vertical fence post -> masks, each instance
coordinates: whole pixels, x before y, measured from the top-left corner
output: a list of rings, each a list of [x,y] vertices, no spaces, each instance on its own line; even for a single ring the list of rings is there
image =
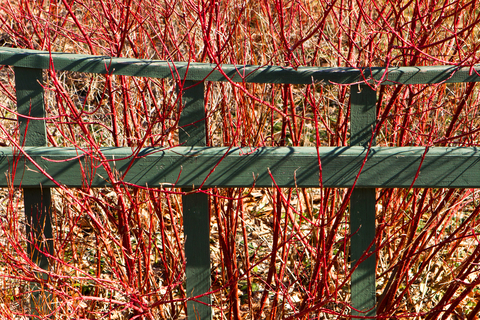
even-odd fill
[[[209,200],[207,195],[202,193],[193,193],[182,196],[185,243],[186,269],[186,283],[187,297],[192,297],[200,295],[210,291],[211,284],[210,261],[210,241]],[[179,141],[182,146],[206,146],[206,131],[204,97],[204,82],[185,81],[182,96],[183,109],[181,115],[179,123]],[[187,315],[189,319],[195,319],[210,320],[212,316],[210,295],[206,295],[197,300],[203,302],[191,301],[187,301]],[[186,192],[191,190],[182,189]]]
[[[44,94],[42,83],[42,69],[35,69],[14,67],[17,104],[17,110],[19,114],[40,119],[29,119],[18,115],[20,145],[27,146],[47,146],[45,121]],[[43,188],[39,186],[35,188],[23,188],[27,239],[32,242],[27,243],[27,252],[30,258],[41,268],[45,271],[49,271],[49,261],[45,253],[53,255],[53,238],[51,220],[51,195],[50,188]],[[48,273],[35,273],[39,281],[31,284],[32,295],[30,301],[32,314],[41,316],[51,312],[52,297],[44,288],[42,282],[48,280]]]
[[[351,254],[351,262],[352,266],[357,262],[368,249],[375,237],[375,207],[376,197],[375,188],[355,188],[352,193],[350,201],[350,229],[352,234],[350,250]],[[376,91],[366,85],[351,85],[351,92],[350,145],[359,145],[367,147],[372,139],[372,135],[376,122]],[[360,311],[352,310],[352,315],[357,316],[376,316],[376,287],[375,283],[376,273],[376,258],[374,253],[372,255],[359,264],[353,272],[351,280],[351,291],[352,307]],[[372,246],[369,252],[373,252],[376,248]],[[372,145],[376,145],[374,139]]]

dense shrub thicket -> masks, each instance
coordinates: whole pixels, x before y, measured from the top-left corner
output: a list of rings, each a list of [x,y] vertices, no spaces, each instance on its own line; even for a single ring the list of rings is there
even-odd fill
[[[322,1],[174,0],[77,0],[43,1],[5,0],[0,3],[0,42],[2,46],[120,57],[229,64],[340,67],[456,65],[469,67],[478,63],[480,9],[476,0],[415,1],[337,0]],[[202,190],[210,195],[213,308],[218,319],[335,318],[350,314],[349,211],[347,191],[340,189],[220,189]],[[48,282],[42,284],[53,293],[58,319],[136,319],[184,318],[185,310],[184,265],[181,190],[124,186],[118,181],[109,188],[55,189],[53,210],[55,253]],[[480,307],[479,195],[477,190],[417,189],[378,189],[376,243],[378,316],[386,318],[475,319]],[[50,146],[178,146],[178,99],[175,81],[49,71],[45,75],[48,141]],[[307,86],[213,83],[205,84],[209,146],[346,146],[349,138],[349,87],[318,82]],[[479,97],[476,83],[378,87],[379,146],[477,146],[479,130]],[[26,254],[25,222],[21,192],[12,188],[1,190],[0,249],[0,313],[3,318],[19,319],[29,313],[29,282],[37,282]],[[18,136],[12,69],[1,69],[0,142],[9,147]]]

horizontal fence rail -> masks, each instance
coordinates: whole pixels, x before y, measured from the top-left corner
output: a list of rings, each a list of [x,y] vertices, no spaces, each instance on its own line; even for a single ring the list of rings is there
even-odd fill
[[[156,61],[125,58],[115,58],[104,56],[81,55],[68,53],[44,52],[26,49],[0,48],[0,64],[29,68],[62,70],[91,73],[157,78],[172,78],[196,81],[246,82],[255,83],[300,84],[311,84],[315,82],[322,82],[326,84],[349,84],[369,82],[375,82],[382,85],[480,82],[480,67],[435,66],[417,67],[394,67],[384,68],[380,67],[364,68],[329,67],[300,67],[296,68],[276,66],[228,65],[229,64],[219,65],[203,63],[193,63],[166,61]]]
[[[426,84],[480,82],[479,68],[448,66],[371,68],[288,67],[274,66],[222,65],[165,61],[156,61],[48,52],[8,48],[0,48],[0,65],[14,66],[16,80],[17,104],[20,138],[17,146],[0,148],[0,187],[23,186],[27,219],[32,219],[32,231],[37,239],[51,239],[50,215],[50,188],[62,185],[70,187],[102,187],[118,183],[129,186],[176,187],[188,192],[183,197],[186,267],[187,313],[191,319],[212,319],[210,295],[203,295],[210,291],[209,222],[209,200],[206,194],[188,193],[196,188],[225,187],[355,187],[350,198],[350,230],[356,230],[351,239],[351,262],[362,260],[351,275],[352,315],[376,317],[375,253],[364,259],[365,255],[374,252],[373,242],[375,231],[375,188],[415,187],[480,188],[480,150],[476,148],[375,147],[375,139],[372,134],[376,121],[376,93],[374,89],[379,85]],[[172,148],[103,148],[95,150],[76,148],[60,148],[46,147],[42,78],[42,69],[64,70],[89,73],[183,80],[179,138],[181,146]],[[206,133],[204,99],[205,81],[219,81],[235,83],[249,83],[350,85],[351,95],[350,147],[242,147],[206,147]],[[54,253],[50,241],[34,240],[27,248],[43,270],[48,270],[48,260],[42,252]],[[31,305],[49,305],[34,296]],[[116,181],[108,180],[107,171],[114,172]],[[31,212],[42,212],[39,218]],[[46,272],[38,276],[48,277]]]
[[[146,148],[132,156],[132,148],[101,148],[100,152],[104,160],[74,148],[24,147],[25,154],[8,147],[0,147],[0,171],[8,174],[0,177],[0,187],[15,186],[32,187],[40,184],[46,187],[56,187],[57,183],[74,187],[104,187],[112,184],[107,178],[106,166],[118,174],[119,180],[132,185],[155,187],[207,188],[214,187],[315,187],[344,188],[353,187],[356,179],[355,187],[364,188],[406,188],[410,187],[423,188],[433,187],[452,188],[480,188],[480,149],[463,147],[454,148],[440,147],[425,148],[421,147],[375,147],[369,148],[355,147],[321,147],[319,152],[322,168],[322,177],[320,182],[317,150],[313,147],[264,147],[251,150],[244,148],[210,147],[175,147],[170,149]],[[94,167],[91,172],[84,169]],[[54,177],[54,182],[47,176]]]

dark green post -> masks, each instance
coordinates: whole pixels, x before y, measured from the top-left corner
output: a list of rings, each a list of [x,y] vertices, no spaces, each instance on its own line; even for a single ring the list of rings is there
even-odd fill
[[[375,210],[376,194],[374,188],[355,188],[352,193],[350,201],[350,229],[353,234],[350,247],[351,257],[352,268],[372,243],[375,237]],[[376,122],[376,92],[367,85],[351,85],[351,130],[350,145],[359,145],[367,147],[372,139],[372,135]],[[352,315],[357,316],[368,316],[372,317],[376,315],[376,287],[375,283],[376,273],[376,258],[374,253],[359,265],[353,272],[351,280],[351,287],[352,307],[362,312],[358,312],[352,309]],[[374,246],[371,246],[370,252],[374,251]],[[375,145],[375,138],[372,145]]]
[[[29,119],[24,117],[18,116],[19,128],[19,142],[21,146],[47,146],[45,119],[44,99],[42,83],[42,69],[37,69],[14,67],[15,77],[17,104],[17,110],[19,114],[25,115],[41,119]],[[27,244],[27,252],[31,260],[36,263],[39,267],[47,271],[49,270],[49,262],[47,256],[43,253],[53,254],[53,240],[51,220],[51,193],[49,188],[43,188],[40,184],[37,188],[23,188],[26,220],[26,227],[27,239],[32,242]],[[37,273],[40,282],[31,283],[31,289],[33,292],[31,300],[31,313],[39,316],[47,314],[51,311],[52,296],[43,288],[42,282],[48,279],[48,273]]]
[[[210,229],[208,196],[202,193],[192,193],[182,197],[185,241],[186,271],[186,283],[187,297],[192,297],[200,295],[210,291],[211,283],[210,279],[211,275],[210,270],[210,252],[209,248],[210,244],[209,229]],[[204,82],[185,81],[184,88],[189,88],[182,92],[182,100],[183,108],[179,123],[179,141],[182,146],[206,146],[206,131],[204,97]],[[211,302],[210,294],[197,299],[203,303],[195,301],[187,301],[187,315],[190,320],[197,319],[208,320],[212,319]]]

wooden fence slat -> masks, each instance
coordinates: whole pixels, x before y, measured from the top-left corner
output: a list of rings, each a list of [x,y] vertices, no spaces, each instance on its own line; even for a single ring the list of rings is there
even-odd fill
[[[352,316],[376,316],[376,289],[375,285],[376,271],[376,260],[375,253],[366,258],[363,256],[367,251],[371,252],[376,248],[372,244],[375,238],[375,205],[376,201],[374,188],[369,188],[363,189],[355,188],[351,194],[350,203],[350,231],[352,235],[350,242],[350,256],[352,268],[357,265],[352,274],[351,281],[351,287],[352,307],[357,310],[352,310]],[[376,91],[365,85],[353,85],[351,88],[351,128],[350,137],[351,145],[360,145],[367,148],[372,140],[374,146],[375,138],[371,136],[375,128],[376,118]],[[361,258],[366,260],[364,260],[358,264]]]
[[[24,67],[47,69],[51,67],[50,60],[52,58],[54,69],[81,72],[157,78],[168,78],[185,79],[193,81],[225,81],[259,83],[300,84],[310,84],[314,81],[326,84],[349,84],[368,81],[372,78],[384,85],[409,84],[418,84],[476,82],[480,81],[480,67],[439,66],[413,67],[378,67],[358,68],[336,67],[300,67],[296,68],[276,66],[234,65],[229,64],[221,65],[222,72],[218,71],[219,66],[215,64],[133,59],[129,58],[116,58],[112,57],[49,52],[5,47],[0,49],[0,64]]]
[[[43,69],[33,69],[14,67],[17,104],[17,113],[40,119],[28,119],[24,117],[18,116],[20,145],[29,146],[47,146],[44,101],[42,82],[43,78]],[[49,262],[45,252],[53,256],[53,238],[51,220],[51,188],[43,187],[38,183],[30,188],[23,188],[27,239],[32,240],[27,245],[27,252],[30,258],[43,270],[49,271]],[[33,293],[30,301],[32,314],[41,316],[51,312],[52,296],[41,283],[31,283],[31,289]],[[41,280],[48,281],[48,273],[38,272],[37,277]]]
[[[272,187],[272,179],[269,174],[269,169],[279,187],[319,187],[318,174],[318,162],[316,149],[307,147],[287,148],[275,148],[271,147],[259,148],[254,152],[245,155],[245,148],[217,147],[213,148],[191,147],[176,147],[165,150],[158,148],[147,148],[141,151],[138,158],[131,164],[132,148],[102,148],[102,153],[107,159],[114,160],[105,164],[124,174],[123,181],[140,186],[172,186],[188,188],[202,184],[208,175],[204,187]],[[480,188],[480,149],[463,147],[431,147],[425,155],[425,147],[375,147],[370,150],[367,161],[357,182],[356,187],[407,188],[411,186],[424,154],[425,156],[421,169],[414,185],[415,188],[437,187],[448,188]],[[25,150],[35,162],[59,183],[73,187],[81,187],[89,183],[92,187],[104,187],[110,185],[104,167],[96,160],[88,156],[77,157],[82,151],[74,148],[32,148],[26,147]],[[365,158],[366,149],[359,146],[353,147],[323,147],[319,149],[323,172],[323,187],[344,188],[352,186]],[[12,184],[16,186],[38,186],[40,182],[44,186],[53,187],[57,186],[30,162],[10,147],[1,147],[0,152],[0,172],[9,173],[0,176],[0,187],[6,187]],[[80,165],[85,167],[100,166],[85,180]],[[14,168],[16,168],[15,179],[11,180]],[[27,166],[30,170],[24,170],[23,165]]]
[[[183,210],[183,219],[185,239],[186,277],[186,285],[187,297],[191,298],[211,291],[210,250],[210,237],[209,200],[207,195],[202,193],[193,193],[182,196]],[[204,82],[185,81],[182,93],[182,102],[183,106],[179,123],[179,141],[182,146],[206,146],[206,131],[204,97]],[[206,295],[198,299],[187,301],[187,315],[189,319],[196,319],[207,320],[212,319],[211,300],[210,295]],[[191,188],[182,191],[191,191]]]

